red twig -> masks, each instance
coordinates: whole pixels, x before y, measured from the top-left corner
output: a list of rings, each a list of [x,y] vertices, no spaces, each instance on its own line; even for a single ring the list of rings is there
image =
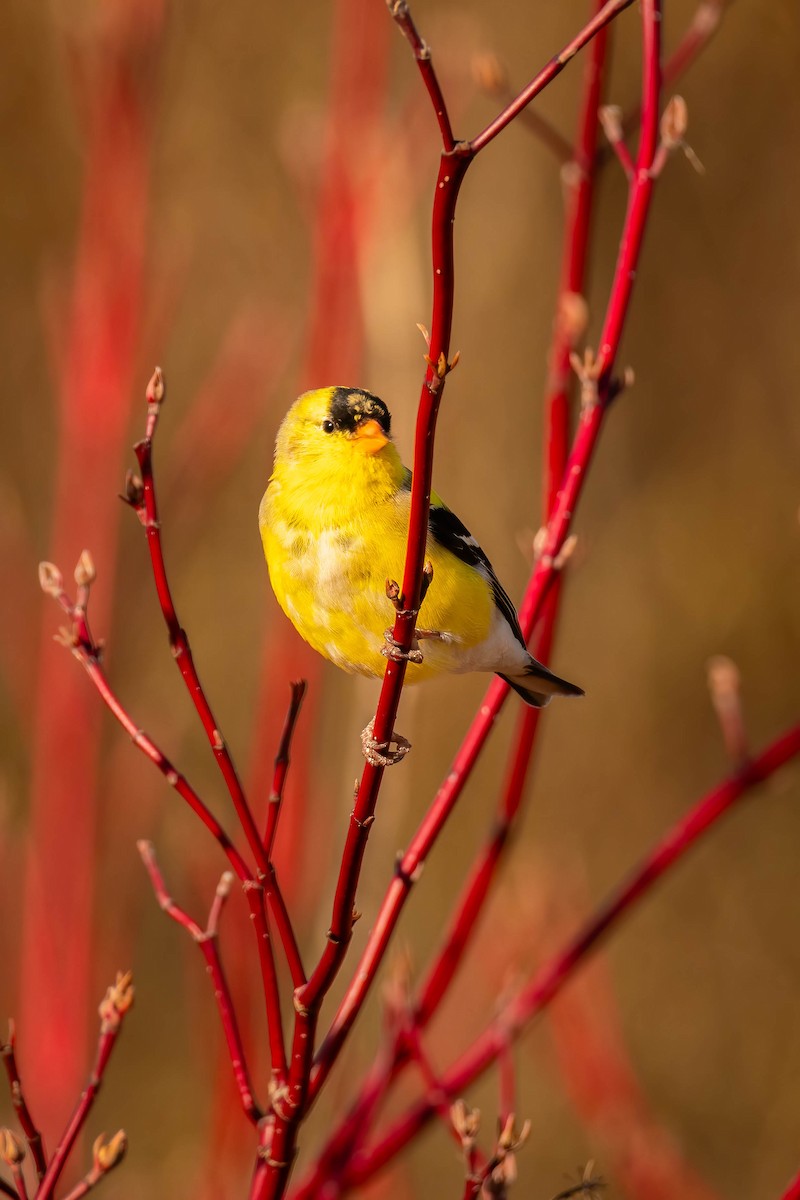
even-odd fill
[[[158,366],[146,388],[147,416],[145,436],[134,448],[141,472],[141,488],[135,483],[135,500],[129,482],[128,497],[145,530],[157,595],[168,633],[171,651],[199,717],[232,800],[250,849],[260,870],[267,871],[267,856],[229,750],[222,735],[196,670],[188,638],[179,622],[171,592],[164,558],[152,461],[153,441],[165,393],[164,378]]]
[[[63,589],[61,573],[53,564],[43,563],[40,567],[40,580],[43,590],[57,601],[72,623],[71,629],[61,631],[61,639],[82,665],[103,702],[130,737],[134,745],[151,761],[180,796],[187,802],[222,848],[237,875],[243,882],[251,878],[251,872],[246,862],[224,829],[189,783],[145,732],[139,728],[112,689],[101,665],[100,648],[94,640],[88,625],[85,605],[88,598],[88,585],[85,586],[85,596],[82,604],[80,597],[74,604]]]
[[[107,1140],[105,1135],[100,1135],[93,1144],[93,1164],[90,1170],[68,1194],[63,1200],[81,1200],[93,1187],[122,1161],[127,1150],[127,1139],[123,1130],[119,1130],[113,1137]]]
[[[8,1079],[12,1103],[18,1119],[27,1141],[38,1179],[42,1179],[45,1173],[47,1162],[42,1136],[32,1117],[24,1094],[16,1060],[15,1044],[16,1036],[14,1022],[10,1020],[7,1042],[0,1044],[0,1054]]]
[[[206,927],[202,929],[197,922],[175,903],[168,893],[158,865],[152,843],[140,840],[138,847],[159,904],[163,911],[186,930],[197,944],[206,962],[213,986],[219,1014],[243,1111],[248,1119],[256,1126],[264,1114],[255,1099],[233,1002],[220,957],[218,942],[218,925],[223,905],[229,893],[233,876],[229,872],[225,873],[218,884]],[[285,1060],[281,1044],[280,1055],[283,1059],[276,1066],[285,1074]],[[275,1055],[276,1049],[273,1045],[273,1066],[276,1067]]]
[[[408,41],[415,58],[438,123],[443,149],[446,153],[454,149],[455,143],[448,111],[440,83],[432,62],[430,49],[419,33],[413,20],[406,0],[387,0],[390,15]]]
[[[131,973],[119,973],[115,983],[108,989],[99,1009],[101,1024],[95,1063],[86,1086],[51,1159],[36,1195],[36,1200],[50,1200],[72,1149],[85,1123],[102,1083],[105,1070],[121,1029],[123,1019],[133,1002],[133,990]]]
[[[755,786],[767,779],[800,753],[800,725],[796,725],[772,743],[742,771],[728,778],[705,796],[678,822],[635,870],[628,881],[613,893],[565,949],[542,968],[454,1066],[440,1076],[440,1083],[450,1097],[458,1095],[495,1060],[509,1036],[513,1038],[551,1001],[587,954],[609,930],[643,898],[660,878],[694,846],[698,839]],[[355,1157],[343,1179],[344,1186],[356,1186],[370,1177],[397,1153],[431,1119],[434,1109],[423,1100],[400,1117],[374,1147]]]
[[[296,984],[304,978],[298,945],[269,853],[258,831],[254,817],[232,759],[196,670],[187,634],[180,625],[172,596],[164,557],[152,459],[153,441],[165,395],[164,378],[157,367],[147,387],[147,415],[145,438],[134,447],[141,472],[141,481],[128,478],[125,498],[137,514],[146,532],[154,580],[161,610],[167,627],[171,650],[207,736],[257,866],[258,880],[264,882],[264,893],[275,914],[277,928]],[[277,977],[267,919],[258,891],[263,887],[260,881],[255,887],[247,883],[248,900],[259,932],[258,943],[264,983],[268,998],[267,1009],[274,1068],[283,1074],[285,1070],[285,1054],[277,991]]]
[[[631,4],[633,0],[609,0],[564,49],[550,61],[503,111],[479,134],[469,142],[469,149],[472,155],[476,154],[498,135],[564,68],[576,54],[618,15]]]
[[[284,789],[290,761],[290,749],[295,726],[306,690],[306,682],[302,680],[291,684],[291,696],[275,759],[273,781],[268,803],[267,821],[263,841],[267,859],[271,859],[275,836],[283,798]]]
[[[662,81],[664,87],[668,87],[685,74],[716,34],[725,12],[733,0],[701,0],[692,18],[677,47],[664,63]],[[624,115],[622,122],[623,130],[629,130],[637,125],[641,115],[641,106],[637,105]]]

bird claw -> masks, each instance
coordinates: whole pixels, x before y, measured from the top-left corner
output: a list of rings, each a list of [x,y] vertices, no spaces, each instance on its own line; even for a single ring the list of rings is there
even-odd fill
[[[374,717],[361,733],[362,751],[367,762],[374,767],[386,767],[397,764],[407,755],[411,748],[411,743],[401,735],[394,732],[388,742],[378,742],[373,738],[374,722]]]
[[[405,661],[417,664],[423,662],[423,655],[415,638],[410,649],[406,652],[394,637],[391,629],[387,629],[384,633],[386,644],[381,650],[382,655],[396,662]]]

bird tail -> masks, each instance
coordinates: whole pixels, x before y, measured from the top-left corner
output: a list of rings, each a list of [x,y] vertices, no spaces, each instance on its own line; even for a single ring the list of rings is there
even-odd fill
[[[543,707],[549,703],[553,695],[580,696],[584,695],[583,689],[557,676],[531,657],[529,665],[522,673],[511,676],[499,675],[528,704],[535,707]]]

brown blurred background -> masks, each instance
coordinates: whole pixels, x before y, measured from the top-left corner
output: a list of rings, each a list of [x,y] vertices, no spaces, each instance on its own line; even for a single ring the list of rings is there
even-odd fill
[[[33,852],[27,831],[41,693],[69,676],[92,712],[98,707],[68,653],[39,651],[60,621],[41,604],[35,562],[53,555],[54,500],[64,436],[57,395],[83,391],[70,370],[68,320],[98,79],[123,40],[148,151],[91,215],[112,239],[109,274],[130,268],[113,239],[143,247],[134,315],[128,322],[122,447],[142,436],[144,384],[157,360],[171,388],[156,449],[166,541],[181,617],[236,759],[252,764],[264,637],[275,651],[269,737],[279,723],[285,682],[302,659],[270,594],[255,523],[279,418],[307,384],[363,384],[387,399],[409,461],[423,346],[415,323],[429,320],[428,207],[436,160],[436,132],[420,98],[412,61],[378,0],[364,0],[351,38],[374,37],[366,10],[381,9],[379,36],[346,52],[387,73],[385,125],[356,126],[366,233],[346,268],[325,283],[335,344],[310,356],[311,281],[314,273],[314,217],[324,156],[333,34],[331,5],[5,1],[0,21],[7,58],[1,104],[0,341],[5,383],[4,436],[1,443],[5,644],[1,698],[3,954],[0,1013],[14,1011],[23,1047],[45,1036],[27,1022],[24,999],[38,989],[55,997],[64,982],[47,952],[20,984]],[[595,903],[686,807],[729,770],[704,681],[707,659],[730,654],[741,670],[749,736],[757,748],[798,717],[800,376],[800,18],[795,3],[734,0],[718,34],[677,89],[687,98],[690,141],[706,173],[700,177],[679,154],[658,187],[621,362],[635,367],[637,385],[613,409],[574,527],[580,536],[555,658],[556,669],[586,686],[584,703],[554,705],[548,713],[519,844],[434,1056],[441,1067],[476,1026],[503,982],[504,967],[488,944],[510,923],[517,956],[533,928],[528,971],[540,953],[552,906]],[[750,799],[625,922],[605,951],[605,972],[585,1004],[609,1005],[654,1120],[709,1187],[728,1200],[776,1198],[800,1163],[799,771],[796,766]],[[132,843],[152,836],[172,891],[199,916],[224,863],[105,715],[99,722],[89,1020],[105,984],[119,965],[135,966],[140,992],[90,1132],[125,1126],[133,1147],[125,1167],[104,1185],[108,1197],[245,1194],[249,1153],[240,1155],[240,1174],[208,1184],[211,1090],[228,1088],[199,956],[156,909]],[[526,129],[512,127],[470,171],[457,222],[457,296],[453,344],[463,360],[449,383],[439,427],[436,485],[480,539],[512,596],[520,597],[540,516],[541,407],[561,243],[562,199],[557,162]],[[114,581],[98,560],[110,675],[139,720],[210,796],[222,794],[170,660],[135,516],[121,511]],[[304,945],[320,948],[333,862],[360,761],[357,733],[368,719],[378,686],[316,667],[306,719],[311,789],[296,887],[304,905]],[[416,16],[438,59],[456,111],[457,130],[471,132],[486,124],[497,104],[479,93],[470,73],[473,56],[493,49],[521,85],[583,23],[586,5],[418,1]],[[386,782],[358,904],[357,949],[403,845],[445,771],[486,683],[479,677],[406,693],[399,725],[415,752]],[[519,1109],[534,1129],[520,1166],[519,1195],[548,1197],[588,1158],[609,1178],[611,1196],[638,1194],[615,1176],[609,1144],[625,1139],[580,1119],[546,1019],[518,1047]],[[488,823],[513,725],[511,705],[408,907],[401,937],[421,967],[449,900]],[[593,236],[588,344],[597,336],[624,210],[625,182],[614,161],[602,173]],[[439,1128],[409,1158],[408,1173],[383,1194],[460,1194],[458,1155]],[[617,24],[608,100],[627,106],[637,97],[638,26],[635,6]],[[576,115],[580,69],[575,63],[542,98],[539,109],[570,139]],[[133,456],[120,452],[100,490],[89,449],[75,477],[91,511],[118,504],[113,494]],[[73,931],[59,925],[76,880],[66,853],[48,880],[51,929],[69,943]],[[368,1060],[378,1030],[375,1004],[331,1088],[332,1101]],[[694,10],[691,0],[666,0],[666,46],[674,46]],[[38,768],[58,775],[77,812],[88,782],[54,760]],[[470,1096],[485,1112],[488,1141],[498,1101],[491,1077]],[[69,571],[87,536],[82,515],[63,536]],[[307,378],[310,361],[348,364],[358,377]],[[32,1098],[46,1108],[53,1078],[30,1079]],[[326,1126],[328,1099],[307,1132],[306,1150]],[[127,226],[125,202],[138,183],[146,194]],[[229,424],[234,430],[221,468],[215,454]]]

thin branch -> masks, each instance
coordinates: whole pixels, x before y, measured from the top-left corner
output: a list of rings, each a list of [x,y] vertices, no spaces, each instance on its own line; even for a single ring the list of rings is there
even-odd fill
[[[147,414],[145,437],[134,447],[141,473],[141,486],[137,480],[134,489],[128,488],[126,497],[136,513],[145,530],[157,595],[168,633],[171,651],[202,724],[233,803],[251,851],[260,870],[266,871],[267,857],[229,750],[221,733],[196,670],[187,634],[180,625],[171,592],[164,558],[152,461],[153,441],[165,395],[165,386],[162,371],[157,366],[146,390]]]
[[[543,91],[581,49],[618,15],[631,4],[633,0],[609,0],[564,49],[549,62],[504,110],[481,132],[468,143],[468,151],[474,156],[497,136],[539,93]]]
[[[625,915],[629,914],[658,881],[743,797],[800,754],[800,723],[775,740],[741,772],[731,776],[699,800],[642,861],[629,878],[605,902],[559,955],[547,962],[461,1058],[438,1080],[449,1096],[458,1096],[495,1061],[509,1037],[516,1038],[537,1014],[550,1003],[589,952]],[[436,1108],[424,1100],[404,1113],[374,1147],[357,1156],[343,1178],[347,1187],[358,1186],[394,1157],[433,1116]]]
[[[200,719],[224,780],[257,867],[266,894],[276,913],[276,922],[293,979],[298,980],[297,965],[300,957],[294,930],[282,896],[269,852],[259,834],[254,817],[232,759],[196,670],[188,636],[180,624],[172,596],[163,551],[156,487],[152,461],[153,443],[165,394],[165,384],[161,369],[157,367],[146,389],[147,415],[144,438],[134,447],[141,473],[141,480],[128,479],[125,498],[134,510],[146,532],[154,581],[173,656]],[[268,1019],[280,1016],[280,1007],[273,1002],[277,989],[277,978],[266,915],[258,913],[262,903],[250,892],[247,898],[259,929],[258,946],[267,998]],[[279,1022],[277,1029],[270,1025],[270,1037],[274,1052],[284,1044]],[[277,1071],[285,1067],[284,1050],[273,1063]]]
[[[224,903],[230,891],[233,876],[228,872],[224,873],[217,887],[205,930],[170,897],[157,862],[154,847],[149,841],[139,841],[138,848],[158,902],[163,911],[190,934],[203,955],[212,981],[215,999],[232,1066],[235,1081],[245,1116],[256,1126],[264,1114],[255,1099],[233,1001],[221,961],[218,942],[218,925]],[[285,1074],[286,1066],[282,1040],[279,1003],[277,1020],[271,1015],[269,1026],[271,1036],[274,1029],[281,1041],[276,1045],[270,1042],[274,1070]]]
[[[261,882],[250,880],[243,885],[246,899],[249,907],[257,946],[264,996],[268,1034],[271,1053],[272,1068],[279,1083],[284,1083],[287,1072],[284,1037],[279,988],[268,913],[266,904],[267,896]]]
[[[132,976],[130,972],[124,974],[118,973],[115,984],[108,989],[99,1009],[101,1023],[95,1062],[86,1086],[55,1150],[36,1195],[36,1200],[50,1200],[69,1156],[85,1124],[103,1080],[104,1074],[121,1029],[123,1021],[133,1002]]]
[[[0,1054],[8,1079],[12,1104],[26,1139],[36,1171],[37,1179],[41,1180],[45,1174],[47,1163],[42,1136],[30,1112],[24,1093],[16,1059],[16,1032],[14,1022],[9,1020],[8,1037],[5,1043],[0,1044]]]
[[[116,1167],[122,1162],[127,1150],[127,1140],[124,1130],[120,1130],[108,1141],[102,1133],[95,1141],[93,1147],[93,1164],[89,1171],[63,1200],[80,1200]]]
[[[273,780],[268,805],[267,823],[263,839],[263,843],[267,859],[271,861],[274,842],[290,760],[290,749],[295,726],[306,690],[306,681],[300,680],[291,684],[291,696],[275,759]]]
[[[443,149],[447,154],[454,149],[455,143],[447,107],[438,77],[433,66],[430,49],[419,33],[413,20],[406,0],[387,0],[387,5],[391,16],[408,41],[413,53],[436,116],[439,126]]]
[[[626,142],[621,110],[617,105],[607,105],[600,109],[599,118],[609,145],[615,154],[628,181],[632,180],[635,172],[632,158]]]
[[[718,30],[724,15],[733,0],[701,0],[692,18],[677,47],[664,63],[662,83],[664,87],[669,87],[684,75],[712,40]],[[635,128],[641,116],[641,105],[637,105],[622,116],[622,126],[625,131]]]
[[[174,766],[147,734],[139,728],[112,689],[101,665],[101,647],[95,642],[88,625],[86,611],[89,583],[79,587],[78,597],[73,604],[63,587],[61,573],[53,564],[43,562],[40,566],[40,582],[43,590],[55,599],[70,619],[72,628],[61,631],[60,639],[84,668],[90,680],[108,709],[126,731],[134,744],[156,767],[175,790],[190,806],[222,848],[238,877],[243,881],[252,879],[250,868],[224,829],[183,775]]]
[[[510,85],[507,72],[501,60],[491,50],[479,54],[473,59],[472,68],[473,78],[482,91],[507,105],[513,102],[517,93]],[[573,155],[573,148],[568,139],[534,108],[526,108],[520,112],[518,119],[521,125],[529,129],[536,138],[541,141],[561,165],[571,162]]]

